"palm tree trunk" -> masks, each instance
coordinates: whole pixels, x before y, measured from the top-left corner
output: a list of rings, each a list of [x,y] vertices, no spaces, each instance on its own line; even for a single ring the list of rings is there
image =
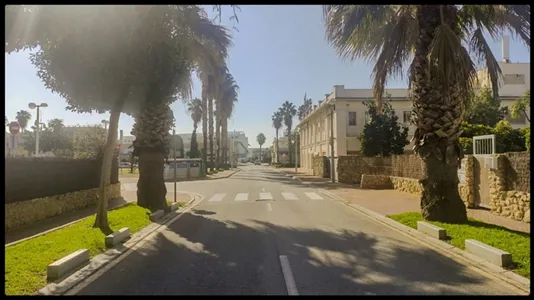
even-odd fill
[[[223,121],[222,133],[223,137],[223,158],[225,166],[226,168],[229,162],[229,151],[228,144],[229,146],[228,133],[228,118],[224,116]]]
[[[291,129],[292,128],[288,127],[288,150],[289,164],[293,163],[292,162],[292,151],[291,134]]]
[[[215,169],[219,170],[220,166],[220,154],[221,148],[220,150],[221,142],[221,134],[220,125],[221,127],[220,116],[221,114],[219,105],[217,105],[217,114],[215,117],[215,127],[216,147],[216,152]]]
[[[278,142],[279,134],[279,130],[277,127],[276,132],[276,163],[279,163],[279,140]]]
[[[160,104],[156,106],[147,103],[148,107],[144,107],[140,114],[136,117],[136,123],[134,126],[138,127],[139,132],[138,143],[134,142],[134,151],[138,154],[139,174],[139,178],[137,184],[137,202],[139,206],[149,209],[154,212],[160,209],[167,210],[166,196],[167,192],[163,176],[164,172],[165,160],[171,138],[169,132],[172,122],[167,119],[171,108],[168,104]],[[142,138],[152,135],[153,138],[143,140]]]
[[[208,109],[207,111],[208,103],[208,98],[207,85],[203,83],[202,88],[202,92],[201,96],[202,100],[202,136],[203,138],[202,157],[204,165],[204,171],[206,174],[207,170],[207,156],[208,134]]]
[[[441,83],[432,78],[429,68],[428,54],[435,30],[440,23],[440,5],[420,5],[417,10],[417,20],[419,24],[419,37],[416,42],[416,46],[413,65],[414,65],[412,82],[414,90],[414,107],[417,128],[414,134],[415,150],[423,159],[424,167],[424,177],[420,180],[423,190],[421,198],[421,209],[424,220],[452,223],[462,223],[467,222],[467,216],[466,207],[461,198],[458,191],[458,172],[459,162],[463,156],[458,141],[460,123],[462,119],[462,110],[458,96],[452,102],[444,101],[446,97],[439,92]],[[451,96],[455,97],[456,93],[451,90]]]
[[[209,138],[208,136],[209,142],[209,147],[211,170],[214,170],[214,157],[213,153],[214,153],[213,149],[214,149],[213,144],[214,126],[213,105],[213,99],[209,99],[208,102],[208,127],[209,133],[208,131]]]
[[[103,155],[101,172],[100,177],[100,186],[95,222],[93,226],[95,228],[100,228],[103,233],[107,235],[113,231],[110,228],[107,214],[110,186],[111,171],[113,160],[113,156],[117,141],[118,125],[124,101],[124,97],[122,97],[111,111],[108,135],[106,144]]]

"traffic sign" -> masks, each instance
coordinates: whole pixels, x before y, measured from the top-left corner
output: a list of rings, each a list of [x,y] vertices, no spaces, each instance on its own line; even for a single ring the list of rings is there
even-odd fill
[[[10,133],[14,135],[19,133],[20,131],[20,126],[18,122],[14,121],[9,124],[9,129]]]

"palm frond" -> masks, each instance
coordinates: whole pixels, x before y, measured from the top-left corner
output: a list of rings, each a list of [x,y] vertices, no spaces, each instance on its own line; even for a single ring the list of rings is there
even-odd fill
[[[412,51],[418,36],[417,22],[414,17],[410,6],[404,6],[399,9],[396,18],[384,26],[383,35],[379,38],[383,39],[383,43],[380,53],[376,59],[375,65],[373,69],[374,85],[373,83],[374,94],[377,104],[377,110],[381,112],[382,104],[382,98],[388,77],[390,76],[403,78],[404,70],[404,66],[411,56]]]
[[[436,30],[429,53],[429,66],[435,66],[431,68],[432,76],[438,82],[443,84],[442,95],[448,95],[453,88],[457,86],[458,92],[458,96],[466,101],[470,93],[473,89],[476,79],[476,68],[467,51],[463,46],[460,38],[451,28],[448,24],[442,23]]]
[[[485,63],[487,68],[488,73],[490,78],[493,95],[494,99],[498,99],[499,91],[499,80],[502,76],[502,71],[485,38],[481,29],[482,28],[477,28],[473,33],[469,45],[471,52],[473,52],[480,63]]]

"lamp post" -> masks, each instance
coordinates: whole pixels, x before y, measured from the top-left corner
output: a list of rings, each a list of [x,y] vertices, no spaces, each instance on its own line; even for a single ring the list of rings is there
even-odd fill
[[[175,129],[173,125],[173,147],[174,159],[173,157],[174,165],[174,187],[174,203],[178,202],[177,201],[177,182],[176,184],[177,178],[177,172],[176,167],[177,169],[176,158],[176,146]]]
[[[36,104],[32,102],[33,103],[29,103],[29,108],[32,109],[37,109],[37,115],[36,119],[37,123],[36,130],[36,139],[35,152],[35,156],[38,156],[39,154],[39,134],[40,128],[39,124],[40,118],[40,110],[41,106],[43,108],[48,107],[47,103],[42,103],[39,105]]]

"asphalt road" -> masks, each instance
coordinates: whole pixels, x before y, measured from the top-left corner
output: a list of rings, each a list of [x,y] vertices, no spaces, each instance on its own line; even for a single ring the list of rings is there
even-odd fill
[[[129,255],[104,271],[99,272],[70,292],[80,295],[318,295],[439,295],[444,294],[467,295],[509,295],[517,292],[470,269],[330,199],[316,190],[306,187],[266,166],[248,166],[230,178],[210,181],[179,183],[179,189],[203,194],[205,198],[202,202]]]

